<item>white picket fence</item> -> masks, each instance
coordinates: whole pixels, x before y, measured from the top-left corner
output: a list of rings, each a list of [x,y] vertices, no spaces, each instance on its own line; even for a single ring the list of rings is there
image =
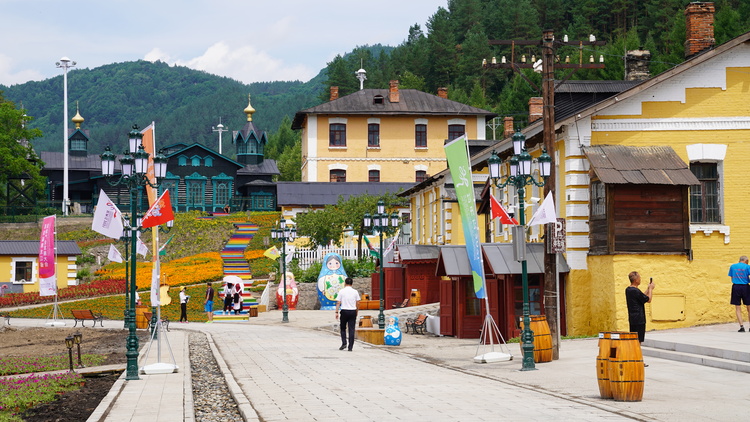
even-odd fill
[[[320,246],[316,248],[296,248],[294,257],[298,259],[300,269],[308,269],[313,263],[322,262],[323,258],[329,253],[336,253],[340,255],[342,259],[349,260],[357,259],[357,247],[324,247]],[[361,256],[369,256],[368,251],[366,247],[363,247]]]

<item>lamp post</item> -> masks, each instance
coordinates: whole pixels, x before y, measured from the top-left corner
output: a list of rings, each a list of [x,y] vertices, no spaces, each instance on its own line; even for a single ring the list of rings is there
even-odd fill
[[[64,119],[64,131],[63,154],[64,158],[63,169],[63,190],[62,207],[63,215],[68,216],[68,207],[67,207],[69,192],[69,187],[68,138],[68,101],[67,78],[68,68],[76,66],[76,62],[71,60],[67,57],[62,57],[59,62],[56,62],[56,67],[63,69],[64,83]]]
[[[520,251],[517,259],[521,261],[522,273],[523,305],[523,330],[521,336],[523,357],[522,362],[522,371],[535,369],[533,353],[534,347],[533,343],[534,337],[530,327],[530,310],[527,265],[525,253],[526,249],[525,228],[525,211],[524,207],[525,195],[525,187],[529,185],[544,186],[550,174],[551,166],[551,158],[544,150],[538,159],[541,182],[531,175],[532,158],[525,148],[525,136],[518,131],[512,137],[514,153],[509,160],[509,172],[507,176],[501,177],[500,172],[501,161],[498,155],[493,151],[488,161],[491,180],[496,187],[502,188],[510,184],[516,187],[519,203],[519,224],[520,230],[514,232],[513,240],[516,244],[517,250]]]
[[[130,227],[131,233],[130,270],[129,306],[126,323],[129,329],[129,333],[126,344],[127,349],[126,353],[127,361],[126,380],[139,380],[137,363],[138,351],[138,339],[136,333],[135,316],[136,298],[136,274],[137,232],[139,227],[137,215],[137,200],[138,191],[146,186],[157,188],[158,184],[152,184],[146,177],[149,155],[145,150],[141,142],[143,136],[138,129],[138,125],[134,125],[129,135],[129,152],[123,155],[120,159],[122,170],[119,178],[113,180],[115,156],[108,146],[101,156],[102,172],[110,186],[124,185],[129,191],[130,197]],[[166,176],[167,159],[160,153],[154,159],[154,175],[158,180]]]
[[[368,212],[364,216],[364,226],[369,228],[371,227],[379,232],[379,290],[380,294],[378,321],[378,325],[380,329],[385,329],[385,324],[384,310],[385,290],[384,274],[383,237],[384,231],[390,227],[397,227],[399,224],[399,215],[395,212],[389,216],[385,211],[385,206],[384,201],[380,200],[377,205],[377,212],[371,216]]]
[[[81,349],[82,335],[80,332],[76,332],[73,336],[74,342],[77,346],[78,366],[79,368],[83,368],[84,366],[82,362],[81,355]]]
[[[73,373],[75,372],[73,366],[73,359],[72,350],[74,342],[74,337],[72,336],[68,336],[65,338],[65,342],[67,349],[68,347],[69,355],[69,372]]]
[[[125,296],[124,319],[124,328],[128,329],[128,319],[129,297],[129,289],[128,285],[129,277],[129,247],[130,237],[132,233],[129,222],[128,223],[127,218],[124,223],[123,233],[121,237],[120,236],[120,241],[125,242],[125,268],[126,272],[125,279]]]
[[[296,228],[287,227],[286,219],[282,218],[279,223],[279,228],[271,230],[272,238],[280,240],[282,243],[282,252],[281,256],[282,262],[282,275],[283,291],[282,322],[289,323],[288,316],[287,290],[286,281],[286,242],[295,240],[296,234]]]

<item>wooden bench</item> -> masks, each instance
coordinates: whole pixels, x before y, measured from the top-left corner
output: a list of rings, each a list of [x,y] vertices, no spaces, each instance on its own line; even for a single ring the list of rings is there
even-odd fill
[[[402,303],[396,303],[391,306],[394,308],[403,308],[408,306],[410,298],[406,298]]]
[[[415,318],[408,318],[405,323],[406,327],[406,333],[408,333],[410,327],[412,330],[412,334],[417,334],[418,330],[420,334],[424,334],[427,318],[427,314],[420,314]]]
[[[152,327],[153,323],[153,312],[144,312],[144,316],[147,320],[149,325],[148,329],[150,330],[154,328]],[[162,324],[166,331],[169,331],[169,321],[167,317],[162,317]]]
[[[95,313],[88,309],[86,310],[70,310],[75,320],[74,328],[77,324],[80,320],[83,328],[84,324],[84,320],[92,320],[95,328],[96,321],[99,321],[101,327],[103,328],[103,314]]]

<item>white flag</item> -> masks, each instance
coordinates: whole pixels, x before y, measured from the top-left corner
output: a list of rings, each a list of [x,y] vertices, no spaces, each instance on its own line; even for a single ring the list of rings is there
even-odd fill
[[[92,230],[111,238],[119,239],[122,235],[123,231],[123,227],[122,214],[115,204],[111,201],[103,190],[101,190],[93,218],[92,226]]]
[[[122,256],[119,251],[114,245],[110,244],[110,247],[108,255],[108,259],[111,261],[120,263],[124,262]]]
[[[151,306],[160,306],[160,261],[157,259],[154,263],[152,270],[152,278],[151,289],[150,294]]]
[[[557,218],[554,204],[551,191],[548,193],[540,207],[536,211],[527,225],[530,226],[535,225],[539,225],[548,223],[552,222],[556,222]]]
[[[148,248],[144,242],[139,238],[137,240],[137,253],[141,255],[145,258],[148,252]]]

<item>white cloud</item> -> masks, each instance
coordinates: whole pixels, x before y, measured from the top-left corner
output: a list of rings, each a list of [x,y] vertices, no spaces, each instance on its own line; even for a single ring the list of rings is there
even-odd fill
[[[231,46],[224,41],[219,41],[211,46],[200,56],[188,60],[172,59],[170,55],[158,48],[153,49],[145,55],[145,59],[151,61],[160,60],[170,64],[185,66],[190,68],[228,77],[247,83],[259,81],[290,80],[298,80],[307,81],[319,72],[300,64],[289,66],[279,59],[275,58],[251,45],[237,46]]]
[[[31,80],[39,81],[48,77],[35,70],[29,69],[13,72],[14,60],[7,56],[0,53],[0,83],[7,86],[24,83]]]

